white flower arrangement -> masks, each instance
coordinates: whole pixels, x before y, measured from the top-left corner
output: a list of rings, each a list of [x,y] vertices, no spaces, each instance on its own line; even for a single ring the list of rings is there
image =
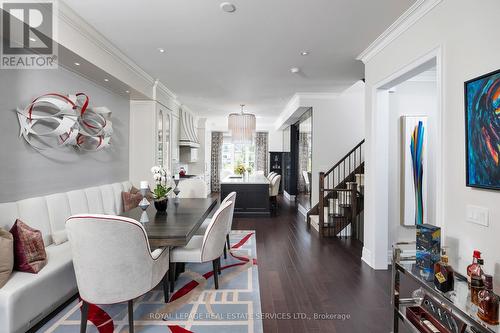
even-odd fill
[[[154,198],[157,200],[164,199],[168,194],[172,188],[171,186],[167,186],[169,183],[171,178],[169,174],[163,167],[159,166],[154,166],[151,168],[151,172],[156,185],[155,189],[153,191]]]

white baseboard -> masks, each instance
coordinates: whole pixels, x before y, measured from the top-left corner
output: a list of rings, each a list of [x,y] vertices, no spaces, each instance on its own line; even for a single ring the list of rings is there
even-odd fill
[[[291,195],[285,191],[282,193],[284,194],[284,198],[286,199],[290,202],[295,202],[295,195]]]
[[[372,261],[372,255],[371,250],[365,247],[364,246],[362,252],[362,257],[361,259],[368,265],[373,268]]]
[[[299,202],[298,207],[298,212],[306,218],[307,216],[307,212],[308,212]]]

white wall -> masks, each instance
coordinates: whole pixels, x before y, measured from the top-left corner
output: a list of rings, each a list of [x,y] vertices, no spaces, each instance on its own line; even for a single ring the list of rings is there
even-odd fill
[[[50,70],[2,70],[0,76],[0,131],[2,140],[0,142],[0,182],[7,190],[0,192],[0,202],[8,202],[26,198],[126,180],[129,173],[128,157],[129,143],[129,123],[130,111],[128,98],[108,91],[104,88],[65,69],[61,68]],[[19,134],[19,124],[15,110],[18,107],[24,107],[35,98],[49,92],[57,92],[63,94],[74,94],[82,91],[90,97],[90,106],[107,106],[112,112],[113,134],[111,138],[111,144],[108,148],[95,152],[77,151],[71,148],[38,151],[27,144]]]
[[[428,133],[427,166],[428,172],[424,175],[427,179],[428,188],[426,201],[427,205],[423,208],[427,211],[428,222],[434,223],[436,219],[435,200],[435,188],[437,175],[435,161],[436,150],[434,145],[437,141],[438,132],[437,123],[437,82],[417,82],[407,81],[395,87],[389,95],[389,164],[388,173],[393,176],[389,177],[389,244],[401,241],[411,241],[415,239],[415,227],[402,226],[402,205],[404,177],[403,163],[402,128],[402,116],[428,116]]]
[[[377,211],[376,196],[376,179],[383,175],[384,170],[377,170],[374,148],[378,148],[373,133],[379,122],[377,115],[372,113],[374,100],[373,87],[420,57],[440,47],[442,56],[442,70],[437,74],[442,76],[443,138],[442,154],[444,162],[440,171],[443,178],[442,224],[445,243],[452,246],[450,250],[450,259],[455,268],[464,273],[466,266],[470,261],[473,249],[478,248],[484,252],[486,271],[500,277],[500,249],[498,240],[500,233],[500,192],[473,189],[465,187],[465,136],[463,83],[467,80],[496,69],[500,68],[500,44],[495,42],[498,38],[498,29],[497,25],[500,2],[496,0],[483,0],[480,4],[466,0],[443,0],[434,9],[390,43],[366,63],[367,101],[367,139],[370,143],[371,150],[368,157],[370,166],[366,176],[366,191],[372,194],[371,202],[365,202],[365,247],[371,255],[365,259],[375,267],[382,268],[383,257],[387,244],[379,248],[376,241],[383,236],[376,233],[384,215]],[[467,223],[465,219],[465,211],[467,203],[489,208],[491,224],[489,228]]]
[[[268,133],[268,139],[269,151],[276,152],[282,152],[283,150],[283,131],[279,130],[270,130]]]
[[[300,99],[301,106],[307,106],[312,107],[312,119],[313,123],[312,128],[313,135],[312,140],[312,185],[311,189],[312,197],[312,206],[318,202],[318,193],[319,171],[326,171],[336,163],[361,141],[364,137],[365,84],[361,81],[359,81],[337,97],[332,99]]]

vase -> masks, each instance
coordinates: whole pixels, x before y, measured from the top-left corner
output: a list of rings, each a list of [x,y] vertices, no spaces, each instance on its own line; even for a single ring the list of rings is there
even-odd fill
[[[164,199],[154,201],[154,205],[157,211],[160,212],[166,212],[168,203],[168,198],[164,198]]]

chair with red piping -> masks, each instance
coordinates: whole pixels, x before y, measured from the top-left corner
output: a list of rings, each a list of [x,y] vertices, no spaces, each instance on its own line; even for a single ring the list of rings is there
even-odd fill
[[[82,306],[81,332],[86,332],[88,309],[89,304],[112,304],[124,302],[128,302],[129,332],[133,333],[133,300],[138,297],[148,292],[163,281],[165,302],[168,302],[168,282],[167,273],[169,265],[169,249],[163,249],[151,250],[145,230],[140,223],[132,219],[117,216],[94,214],[83,214],[70,216],[65,224],[71,248],[75,273]]]

